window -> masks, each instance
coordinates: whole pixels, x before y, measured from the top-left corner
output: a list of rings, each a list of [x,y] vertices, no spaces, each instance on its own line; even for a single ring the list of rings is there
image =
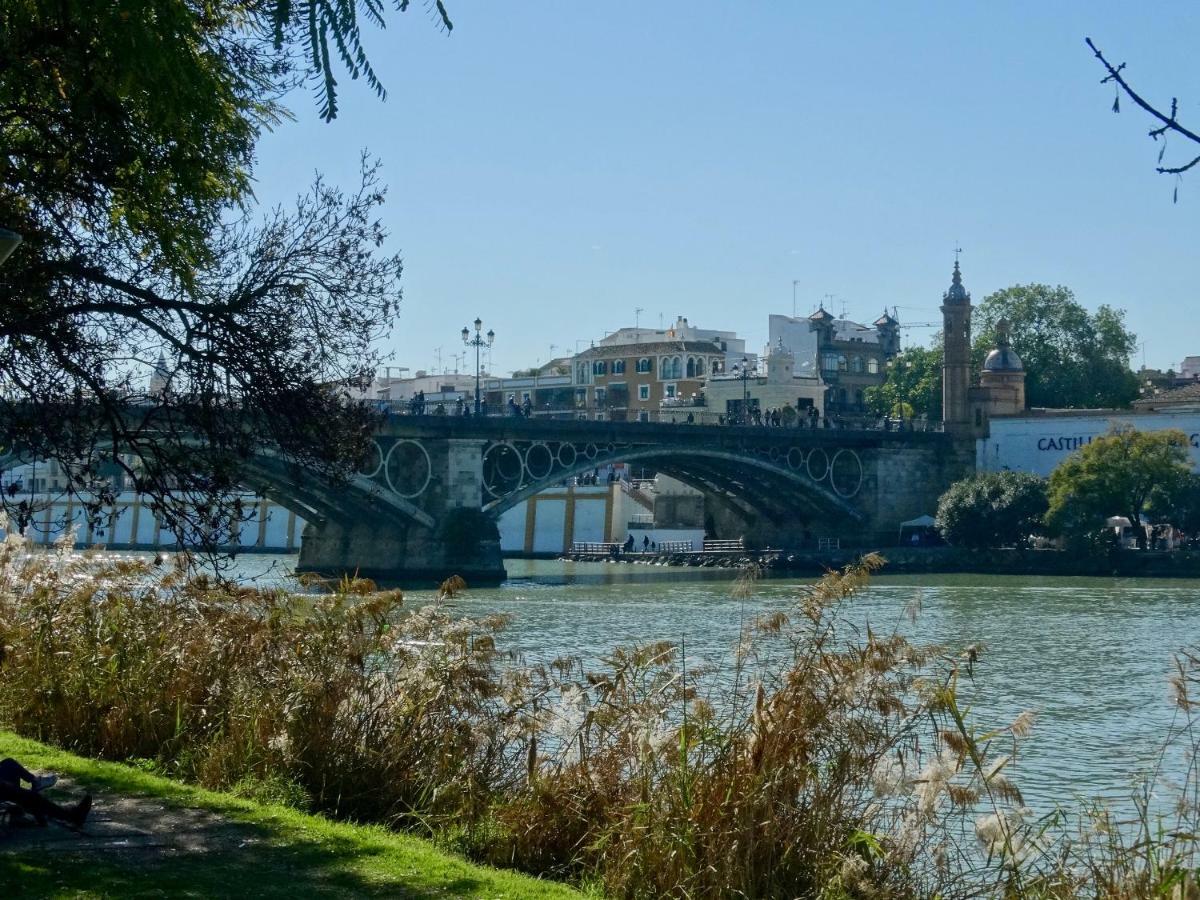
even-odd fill
[[[671,377],[671,359],[668,357],[664,357],[660,359],[659,374],[661,380],[665,380]]]
[[[851,363],[851,371],[857,374],[862,374],[864,367],[863,358],[859,356],[853,356]]]
[[[872,357],[867,360],[867,372],[870,374],[875,375],[879,374],[880,368],[879,359]]]
[[[638,422],[649,422],[649,411],[643,410],[638,412]]]
[[[650,399],[650,386],[647,384],[641,384],[638,389],[638,396],[640,401],[646,401]]]
[[[721,369],[721,365],[719,359],[715,359],[711,361],[711,374],[716,375],[720,373]]]
[[[696,374],[696,361],[694,357],[688,356],[686,364],[686,376],[689,378],[694,378]]]
[[[676,356],[672,358],[671,365],[671,374],[669,377],[676,379],[682,377],[683,365],[681,357]]]
[[[675,384],[669,384],[665,386],[664,391],[665,397],[669,399],[673,399],[677,396]]]
[[[586,389],[580,388],[575,391],[575,406],[578,408],[582,408],[586,407]]]
[[[597,406],[601,405],[605,402],[607,394],[606,388],[598,387],[594,389],[595,391],[595,401]]]
[[[636,365],[636,372],[640,374],[647,374],[652,372],[652,361],[648,358],[640,358]]]
[[[857,406],[861,408],[864,404],[864,394],[862,390],[856,390],[855,395],[855,401]]]
[[[625,374],[625,360],[623,359],[613,360],[612,368],[612,372],[614,375]]]
[[[822,358],[822,369],[826,371],[837,371],[838,367],[838,362],[839,356],[835,353],[825,353]]]
[[[603,360],[598,360],[593,362],[592,371],[594,375],[602,376],[607,374],[607,361]]]
[[[578,363],[576,371],[576,383],[587,383],[589,380],[587,363]]]

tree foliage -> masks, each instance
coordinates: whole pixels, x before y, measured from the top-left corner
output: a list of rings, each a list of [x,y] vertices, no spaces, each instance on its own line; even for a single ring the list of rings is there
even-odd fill
[[[1149,513],[1154,521],[1169,523],[1192,537],[1200,536],[1200,475],[1190,474],[1178,482],[1153,490],[1149,502]]]
[[[879,386],[866,389],[865,398],[868,407],[875,415],[909,419],[915,417],[925,416],[932,420],[940,420],[942,413],[942,374],[943,352],[940,339],[930,348],[911,347],[906,349],[889,363],[884,382]]]
[[[328,122],[337,116],[337,88],[335,62],[339,62],[353,80],[362,77],[381,99],[386,97],[386,92],[367,56],[362,40],[360,13],[369,23],[382,30],[385,26],[386,9],[383,0],[270,0],[264,5],[276,50],[295,45],[301,49],[308,74],[313,84],[321,115]],[[434,0],[423,4],[436,23],[448,32],[454,28],[443,0]],[[407,12],[411,0],[392,0],[397,12]]]
[[[1047,508],[1046,481],[1032,474],[1006,471],[979,474],[956,482],[940,498],[936,517],[937,527],[946,541],[953,545],[976,549],[1006,546],[1024,546],[1031,536],[1041,531]]]
[[[255,143],[263,127],[280,119],[279,95],[291,83],[288,55],[275,50],[264,14],[238,3],[167,0],[132,11],[123,4],[23,0],[0,7],[0,223],[26,238],[0,271],[0,407],[6,445],[61,464],[71,492],[90,495],[93,511],[109,499],[101,475],[120,470],[155,502],[168,525],[203,538],[233,529],[239,510],[221,505],[247,455],[268,453],[336,475],[357,458],[366,437],[367,414],[344,402],[339,386],[374,371],[378,341],[390,329],[399,296],[400,260],[380,251],[386,235],[376,215],[384,198],[377,167],[364,159],[360,186],[345,193],[318,180],[291,210],[255,211],[249,191]],[[168,360],[172,389],[151,398],[145,382],[160,353]],[[27,516],[6,490],[5,506]]]
[[[1137,380],[1128,363],[1136,348],[1136,337],[1125,325],[1123,312],[1104,305],[1092,314],[1076,301],[1070,288],[1033,283],[1012,286],[988,295],[974,311],[975,356],[979,364],[996,343],[995,324],[1002,318],[1008,320],[1012,348],[1022,359],[1026,372],[1026,396],[1029,407],[1070,408],[1126,407],[1138,394]]]
[[[1049,478],[1049,506],[1046,521],[1053,532],[1073,539],[1099,533],[1108,517],[1123,516],[1136,526],[1155,495],[1171,495],[1186,488],[1190,478],[1187,435],[1177,430],[1144,432],[1128,427],[1116,427],[1079,449],[1056,467]],[[1145,534],[1139,527],[1135,530],[1140,548],[1145,546]]]

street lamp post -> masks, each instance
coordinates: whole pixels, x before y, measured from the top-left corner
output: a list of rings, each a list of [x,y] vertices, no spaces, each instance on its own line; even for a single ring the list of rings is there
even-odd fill
[[[483,347],[492,347],[495,335],[493,330],[489,329],[485,338],[481,331],[483,322],[480,318],[475,318],[474,323],[475,335],[471,336],[469,329],[465,326],[461,332],[463,342],[465,346],[474,347],[476,356],[474,412],[475,416],[479,416],[481,412],[480,381],[480,353]]]
[[[740,364],[735,364],[735,372],[739,370],[743,388],[743,403],[741,413],[741,424],[748,424],[749,420],[749,399],[747,381],[749,372],[748,367],[749,363],[748,358],[744,357]]]

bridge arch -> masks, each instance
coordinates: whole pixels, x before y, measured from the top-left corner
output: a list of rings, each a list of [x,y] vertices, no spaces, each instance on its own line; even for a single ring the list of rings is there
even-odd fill
[[[573,451],[576,457],[569,465],[560,465],[541,477],[528,477],[528,466],[519,476],[505,479],[489,488],[485,471],[485,497],[483,510],[495,517],[542,491],[570,478],[592,471],[596,466],[619,462],[651,462],[656,469],[706,493],[743,501],[753,510],[776,520],[798,505],[811,514],[832,516],[851,522],[862,521],[863,515],[850,499],[861,489],[862,463],[857,454],[858,482],[854,491],[845,497],[834,486],[821,483],[829,477],[825,470],[817,478],[786,451],[780,451],[773,460],[770,455],[745,455],[726,449],[715,449],[701,446],[633,447],[587,444],[584,453]],[[510,459],[521,456],[521,450],[513,442],[496,442],[484,452],[502,452]],[[589,447],[597,447],[594,456],[585,452]],[[517,474],[510,463],[509,473]]]

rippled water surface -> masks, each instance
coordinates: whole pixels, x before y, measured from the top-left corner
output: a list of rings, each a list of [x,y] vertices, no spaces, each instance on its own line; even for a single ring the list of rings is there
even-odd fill
[[[961,688],[973,705],[972,720],[985,727],[1006,724],[1026,708],[1039,714],[1034,734],[1024,745],[1013,774],[1033,806],[1043,811],[1055,803],[1074,805],[1079,797],[1100,796],[1116,802],[1127,800],[1138,775],[1156,765],[1167,730],[1178,722],[1167,685],[1174,651],[1200,641],[1200,581],[925,575],[878,577],[850,609],[851,618],[881,631],[897,628],[916,642],[962,646],[982,642],[987,648],[975,669],[975,683]],[[734,599],[728,573],[598,563],[588,564],[509,560],[510,580],[499,588],[470,591],[455,604],[467,615],[501,611],[514,617],[505,643],[528,659],[547,659],[567,654],[593,658],[618,644],[657,639],[686,640],[689,658],[725,666],[744,619],[766,610],[787,609],[802,581],[759,581],[750,600]],[[244,557],[238,564],[246,577],[294,564],[295,557]],[[917,598],[922,611],[913,625],[903,611]],[[1167,772],[1180,772],[1179,754],[1171,754],[1166,762]],[[410,591],[413,603],[433,595]]]

